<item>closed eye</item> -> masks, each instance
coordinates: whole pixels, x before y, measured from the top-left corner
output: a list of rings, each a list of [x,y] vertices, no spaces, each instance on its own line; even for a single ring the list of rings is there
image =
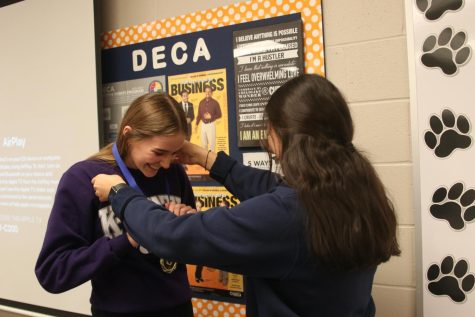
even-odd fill
[[[167,152],[163,151],[151,151],[157,156],[161,156],[165,154]]]
[[[177,154],[178,152],[176,151],[171,153],[167,151],[159,150],[154,150],[152,151],[156,156],[160,156],[165,155],[170,153],[173,156]]]

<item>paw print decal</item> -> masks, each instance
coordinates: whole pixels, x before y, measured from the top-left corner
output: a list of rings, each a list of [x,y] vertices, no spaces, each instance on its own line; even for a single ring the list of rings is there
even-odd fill
[[[444,109],[442,112],[442,120],[436,115],[432,115],[429,120],[430,130],[427,130],[424,135],[424,140],[427,146],[434,151],[435,155],[440,158],[444,158],[452,154],[455,149],[465,149],[471,146],[472,142],[472,138],[468,134],[471,128],[469,120],[463,115],[459,115],[456,120],[454,113],[448,109]]]
[[[422,64],[430,68],[438,67],[447,75],[452,75],[456,74],[459,68],[468,62],[471,56],[471,49],[469,45],[466,45],[467,36],[465,32],[461,31],[455,34],[451,27],[446,27],[437,38],[434,34],[430,36],[424,41],[422,49],[424,53],[421,58]]]
[[[438,188],[434,193],[432,199],[433,204],[430,207],[430,211],[431,215],[438,219],[446,220],[453,229],[457,230],[461,230],[465,228],[465,222],[472,222],[475,218],[475,189],[469,189],[465,191],[463,183],[459,182],[451,186],[449,190],[444,187]]]
[[[449,11],[457,11],[463,6],[464,2],[463,0],[416,0],[416,4],[419,10],[423,13],[428,20],[434,21],[438,19],[442,16]]]
[[[461,303],[465,301],[467,293],[473,290],[475,283],[475,276],[471,273],[469,273],[469,265],[467,261],[463,259],[459,260],[454,266],[454,258],[451,256],[447,256],[443,260],[440,266],[437,264],[432,264],[427,271],[428,289],[431,293],[438,296],[445,295],[450,297],[455,303]]]

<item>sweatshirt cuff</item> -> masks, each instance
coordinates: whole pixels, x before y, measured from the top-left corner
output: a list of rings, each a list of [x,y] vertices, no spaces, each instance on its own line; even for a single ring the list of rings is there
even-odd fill
[[[135,249],[133,247],[130,243],[127,238],[125,231],[124,230],[123,234],[115,238],[109,240],[109,242],[112,252],[119,257],[123,257]]]
[[[213,165],[210,170],[210,176],[217,181],[221,183],[223,183],[229,172],[236,162],[237,161],[233,158],[229,156],[225,153],[225,152],[222,151],[218,152],[217,157]]]
[[[126,208],[128,204],[133,198],[138,197],[144,197],[143,195],[139,193],[134,189],[130,187],[124,187],[119,189],[117,193],[114,197],[112,201],[110,202],[114,213],[121,221],[123,221],[125,208]]]

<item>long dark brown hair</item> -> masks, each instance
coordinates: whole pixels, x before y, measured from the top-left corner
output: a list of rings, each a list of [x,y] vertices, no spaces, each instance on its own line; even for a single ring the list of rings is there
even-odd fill
[[[391,256],[400,254],[396,233],[397,222],[393,206],[386,195],[384,187],[368,159],[352,145],[354,130],[353,123],[347,103],[337,88],[325,78],[317,75],[304,74],[287,82],[273,94],[265,109],[269,126],[274,129],[282,144],[282,149],[279,161],[286,182],[295,189],[305,210],[305,225],[310,249],[324,265],[332,269],[348,270],[372,267],[388,260]]]
[[[130,140],[141,140],[155,136],[172,136],[180,133],[184,134],[187,128],[186,119],[184,112],[175,99],[165,93],[149,93],[139,97],[133,101],[125,113],[118,131],[116,142],[119,154],[124,160],[128,154],[128,145]],[[97,159],[105,161],[112,165],[117,165],[112,152],[112,144],[109,144],[88,159]],[[133,129],[128,133],[124,135],[122,132],[125,126],[129,126]]]

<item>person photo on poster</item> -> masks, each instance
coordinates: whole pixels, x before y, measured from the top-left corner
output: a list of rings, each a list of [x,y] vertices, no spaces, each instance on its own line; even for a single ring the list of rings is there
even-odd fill
[[[184,90],[181,93],[181,99],[182,99],[180,104],[185,113],[187,123],[186,140],[190,142],[192,131],[192,121],[193,121],[195,117],[193,104],[187,99],[189,99],[189,95],[188,91]]]
[[[213,90],[210,86],[206,86],[205,91],[205,97],[200,101],[198,111],[195,128],[197,129],[201,121],[201,145],[205,148],[215,152],[216,144],[216,125],[215,121],[222,117],[221,109],[219,104],[217,100],[212,98]]]
[[[203,266],[201,265],[196,265],[195,268],[194,278],[196,283],[200,283],[204,281],[202,276]],[[202,205],[200,201],[196,199],[195,204],[195,208],[197,212],[201,212],[202,210]]]

